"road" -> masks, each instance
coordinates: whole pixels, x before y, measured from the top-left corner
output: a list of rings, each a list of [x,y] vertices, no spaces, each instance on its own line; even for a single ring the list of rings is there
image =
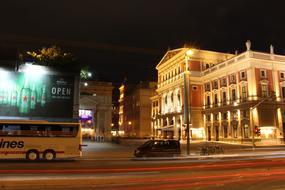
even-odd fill
[[[104,144],[98,144],[95,146],[90,146],[84,157],[78,160],[45,162],[43,161],[34,162],[18,161],[0,161],[0,189],[97,189],[101,190],[122,189],[126,190],[169,189],[236,189],[285,189],[285,156],[264,156],[254,157],[250,156],[238,157],[203,158],[165,159],[152,159],[134,160],[129,155],[133,150],[133,146],[128,146]],[[103,155],[114,155],[105,159]]]

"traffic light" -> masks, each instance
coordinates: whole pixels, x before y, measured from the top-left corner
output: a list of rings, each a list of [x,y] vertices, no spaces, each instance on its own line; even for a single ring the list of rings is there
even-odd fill
[[[256,135],[260,136],[261,132],[260,133],[260,128],[257,127],[259,126],[255,126],[255,127],[254,131]]]

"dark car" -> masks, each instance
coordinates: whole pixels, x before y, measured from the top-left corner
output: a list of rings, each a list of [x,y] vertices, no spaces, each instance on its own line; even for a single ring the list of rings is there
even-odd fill
[[[180,142],[177,140],[149,140],[142,145],[137,148],[134,153],[134,156],[139,157],[163,157],[176,156],[180,155],[181,151],[180,146]]]

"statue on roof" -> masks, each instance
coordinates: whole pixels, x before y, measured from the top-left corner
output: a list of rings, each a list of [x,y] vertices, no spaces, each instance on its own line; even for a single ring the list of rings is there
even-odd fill
[[[250,51],[251,49],[251,42],[252,41],[248,40],[247,39],[246,44],[247,51]]]

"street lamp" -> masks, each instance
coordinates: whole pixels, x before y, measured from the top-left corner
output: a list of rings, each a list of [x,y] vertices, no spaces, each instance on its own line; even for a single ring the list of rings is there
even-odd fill
[[[255,133],[254,129],[254,125],[253,112],[254,108],[252,107],[250,107],[251,117],[251,121],[252,135],[252,146],[253,150],[255,147],[255,143],[254,140],[255,142],[254,137]]]
[[[190,129],[190,120],[189,116],[190,108],[189,103],[190,97],[190,93],[189,89],[190,85],[190,72],[188,66],[188,60],[191,55],[193,55],[193,50],[189,49],[186,53],[185,58],[185,63],[184,80],[184,122],[186,125],[187,144],[187,155],[190,155],[190,133],[189,135]]]
[[[252,135],[252,148],[254,149],[256,145],[255,144],[255,138],[254,140],[255,131],[254,120],[253,115],[254,117],[253,113],[255,113],[252,111],[265,101],[271,99],[274,101],[275,101],[276,97],[275,92],[273,91],[271,91],[269,95],[270,96],[260,100],[257,104],[252,107],[250,107],[251,115],[251,119]]]

